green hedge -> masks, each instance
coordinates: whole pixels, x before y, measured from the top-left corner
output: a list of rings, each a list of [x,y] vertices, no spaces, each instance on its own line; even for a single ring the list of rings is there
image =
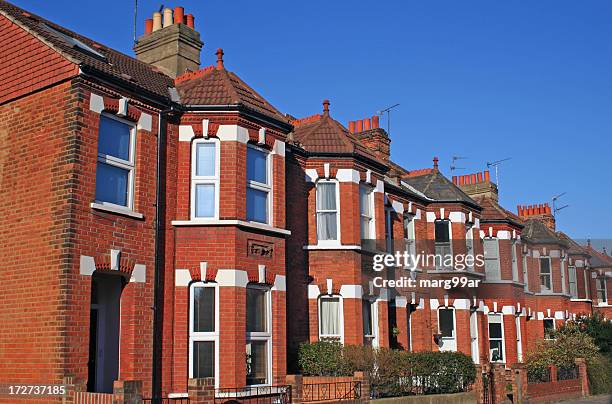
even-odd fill
[[[350,376],[356,371],[365,371],[369,373],[372,392],[374,397],[397,396],[417,394],[439,394],[465,392],[475,380],[476,370],[470,356],[456,352],[418,352],[414,353],[384,348],[376,349],[360,346],[343,345],[333,342],[318,342],[311,344],[305,344],[300,347],[299,356],[299,363],[302,373],[307,376]]]

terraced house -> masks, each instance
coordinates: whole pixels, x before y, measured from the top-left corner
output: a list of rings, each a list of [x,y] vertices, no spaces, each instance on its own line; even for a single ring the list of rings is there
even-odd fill
[[[487,171],[446,179],[434,158],[432,167],[411,170],[391,161],[391,140],[375,116],[350,122],[347,127],[333,118],[333,106],[325,100],[319,113],[302,119],[280,112],[230,69],[221,49],[216,51],[216,65],[200,68],[200,56],[203,45],[192,16],[179,7],[153,15],[130,57],[8,3],[0,0],[0,211],[2,215],[0,243],[0,384],[66,384],[79,391],[110,393],[116,380],[142,380],[145,395],[183,395],[192,378],[213,378],[216,389],[285,384],[287,372],[295,372],[295,354],[300,343],[324,340],[410,350],[448,350],[468,353],[476,363],[516,363],[550,329],[579,314],[600,310],[610,317],[612,260],[606,253],[579,245],[557,229],[548,205],[519,206],[517,215],[498,205],[498,189]],[[481,286],[464,291],[380,286],[373,281],[376,255],[397,251],[443,255],[484,254],[485,260],[458,265],[436,261],[420,263],[413,271],[387,268],[381,272],[390,280],[404,274],[415,279],[444,280],[459,275]]]

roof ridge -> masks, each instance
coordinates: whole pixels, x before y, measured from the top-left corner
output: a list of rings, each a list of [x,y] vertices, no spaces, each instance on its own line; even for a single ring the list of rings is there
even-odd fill
[[[421,176],[423,175],[432,174],[434,170],[432,169],[434,168],[424,168],[422,169],[410,170],[403,176],[412,177]]]
[[[176,84],[202,77],[208,74],[214,70],[215,66],[211,65],[203,68],[196,71],[189,71],[184,73],[180,75],[175,78],[175,84]]]
[[[304,125],[307,124],[311,123],[316,122],[322,119],[323,115],[321,114],[315,114],[310,116],[302,118],[291,120],[290,119],[290,123],[294,126]]]

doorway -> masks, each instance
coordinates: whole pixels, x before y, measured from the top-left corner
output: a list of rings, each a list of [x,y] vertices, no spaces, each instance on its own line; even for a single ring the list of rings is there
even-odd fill
[[[88,373],[87,390],[91,392],[112,393],[113,389],[113,382],[119,378],[119,344],[120,322],[120,298],[124,283],[123,276],[94,273],[92,280],[90,314]]]

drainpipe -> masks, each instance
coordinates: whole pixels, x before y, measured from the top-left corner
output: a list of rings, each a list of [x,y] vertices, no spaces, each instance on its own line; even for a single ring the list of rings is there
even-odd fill
[[[164,295],[165,267],[165,236],[164,232],[166,207],[165,208],[166,178],[165,174],[166,168],[166,156],[167,116],[175,109],[172,107],[161,111],[158,115],[157,157],[156,170],[156,202],[155,225],[155,245],[154,284],[153,327],[152,378],[152,394],[154,404],[162,401],[157,398],[161,398],[162,364],[162,350]]]

